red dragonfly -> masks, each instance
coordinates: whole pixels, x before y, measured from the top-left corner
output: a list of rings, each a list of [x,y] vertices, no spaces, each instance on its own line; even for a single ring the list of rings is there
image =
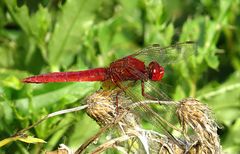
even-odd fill
[[[149,47],[143,49],[139,51],[134,54],[124,57],[113,62],[108,67],[104,68],[98,68],[87,70],[80,71],[76,72],[57,72],[39,75],[34,76],[23,79],[23,82],[30,83],[39,83],[62,82],[82,82],[86,81],[90,82],[92,81],[109,82],[118,87],[122,90],[116,96],[116,109],[115,114],[118,115],[118,101],[117,96],[123,91],[128,93],[132,97],[136,97],[136,94],[129,90],[128,85],[124,87],[123,82],[128,81],[132,81],[134,82],[140,80],[141,84],[142,95],[151,99],[157,98],[147,94],[146,94],[144,89],[148,88],[156,92],[158,96],[158,101],[163,97],[161,92],[159,96],[159,90],[154,89],[154,87],[150,85],[146,86],[146,81],[161,81],[164,75],[166,66],[169,64],[175,63],[179,61],[184,60],[195,54],[196,47],[194,42],[189,41],[187,42],[179,43],[171,46],[162,48],[158,45],[153,45]],[[142,112],[134,112],[145,120],[149,120],[157,124],[156,127],[162,129],[168,136],[177,141],[165,127],[166,122],[162,120],[163,118],[150,107],[142,102],[139,108]],[[169,115],[170,111],[166,109],[166,113]],[[161,116],[165,113],[161,112]],[[149,114],[147,117],[145,113]],[[144,114],[144,116],[140,115]]]
[[[102,82],[109,81],[119,88],[123,90],[127,89],[121,83],[124,81],[135,81],[140,80],[141,82],[142,95],[145,97],[154,98],[144,92],[144,82],[149,80],[154,81],[159,81],[163,78],[164,74],[164,66],[178,61],[180,60],[184,60],[190,56],[194,54],[195,49],[195,43],[191,41],[186,42],[180,43],[167,47],[163,48],[156,44],[149,47],[143,49],[133,54],[117,60],[111,63],[109,67],[103,68],[98,68],[80,71],[74,72],[57,72],[39,75],[34,76],[23,79],[23,82],[28,83],[39,83],[62,82],[73,82],[96,81],[100,81]]]

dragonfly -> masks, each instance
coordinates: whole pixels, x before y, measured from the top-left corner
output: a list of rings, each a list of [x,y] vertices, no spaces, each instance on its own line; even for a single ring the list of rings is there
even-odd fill
[[[123,107],[121,103],[119,106],[117,102],[121,102],[121,94],[125,91],[131,99],[135,97],[139,101],[143,100],[137,96],[137,94],[133,91],[129,90],[131,84],[125,84],[129,81],[132,83],[141,82],[141,94],[144,98],[153,99],[162,100],[162,97],[166,98],[164,94],[159,90],[154,88],[153,84],[146,84],[150,81],[155,82],[160,82],[163,78],[165,74],[167,66],[171,64],[177,63],[180,61],[186,61],[190,57],[196,54],[196,43],[192,41],[178,43],[167,47],[162,47],[156,44],[150,46],[142,49],[132,54],[116,60],[111,63],[108,67],[95,68],[86,70],[71,72],[56,72],[39,75],[28,77],[22,80],[23,82],[28,83],[41,83],[64,82],[91,82],[98,81],[103,83],[108,82],[117,87],[116,89],[120,89],[120,91],[117,90],[117,94],[113,94],[116,96],[115,101],[114,100],[116,109],[111,116],[113,115],[118,116],[118,106],[120,111]],[[140,112],[134,109],[139,117],[144,117],[145,119],[157,124],[157,128],[159,127],[160,129],[167,130],[164,126],[164,119],[150,107],[142,102],[139,106]],[[158,94],[159,97],[152,96],[145,92],[146,89],[151,89]],[[170,137],[173,135],[167,131],[165,131]],[[170,111],[166,111],[168,115]],[[148,113],[148,116],[144,115]],[[161,113],[161,115],[165,113]]]
[[[164,76],[165,72],[165,67],[166,65],[178,62],[180,60],[185,60],[189,57],[195,53],[195,42],[191,41],[179,43],[166,47],[162,47],[157,44],[144,48],[140,50],[135,53],[114,61],[107,67],[97,68],[79,71],[71,72],[56,72],[39,75],[29,77],[22,80],[23,82],[28,83],[41,83],[64,82],[91,82],[96,81],[105,82],[109,82],[113,85],[118,87],[124,91],[127,91],[129,85],[124,86],[123,81],[131,81],[135,82],[137,81],[141,81],[141,94],[146,98],[155,99],[159,99],[150,95],[145,92],[145,84],[148,80],[155,82],[161,81]],[[151,89],[151,84],[146,88]]]

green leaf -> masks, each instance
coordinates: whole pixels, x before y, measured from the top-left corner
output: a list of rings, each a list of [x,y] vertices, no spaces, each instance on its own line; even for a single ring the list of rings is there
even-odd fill
[[[95,83],[72,83],[70,84],[56,84],[42,85],[44,86],[38,85],[34,85],[35,93],[33,98],[29,99],[25,98],[16,100],[16,106],[21,113],[28,114],[29,107],[29,103],[32,105],[34,110],[38,111],[39,109],[53,105],[60,101],[66,97],[72,96],[76,99],[73,99],[70,101],[74,102],[95,89],[97,84]]]
[[[31,136],[26,136],[28,137],[19,137],[16,139],[26,143],[47,143],[43,140],[38,138],[35,138]]]
[[[240,103],[238,99],[240,91],[240,85],[239,80],[240,76],[240,72],[235,72],[227,81],[221,84],[209,84],[202,89],[198,91],[198,96],[197,98],[209,104],[214,111],[217,118],[227,125],[231,125],[232,121],[233,121],[240,116],[240,112],[239,107],[240,109]]]
[[[7,138],[0,141],[0,147],[2,147],[9,143],[13,142],[14,141],[19,141],[17,140],[27,143],[47,143],[43,140],[38,138],[33,138],[35,137],[30,136],[23,134],[25,135],[19,135],[12,137]]]
[[[18,24],[28,37],[23,39],[26,39],[30,43],[27,56],[25,60],[28,64],[34,54],[35,50],[31,50],[31,49],[35,49],[35,46],[38,46],[41,52],[43,57],[46,58],[46,37],[47,33],[50,28],[51,20],[50,14],[47,9],[48,8],[45,8],[40,5],[38,11],[37,11],[31,15],[30,14],[27,5],[23,5],[20,7],[18,7],[17,2],[16,0],[5,0],[6,5],[11,15],[11,16],[17,24]]]
[[[1,59],[0,63],[0,67],[5,67],[3,68],[9,67],[13,65],[14,65],[14,61],[13,56],[14,58],[14,52],[12,52],[13,49],[9,46],[8,46],[9,44],[5,45],[0,46],[0,55]]]
[[[240,130],[240,119],[238,118],[235,122],[229,129],[228,136],[222,141],[224,144],[226,149],[227,148],[232,148],[236,147],[234,148],[238,147],[238,149],[236,149],[231,153],[235,153],[239,151],[240,139],[240,134],[238,133]]]
[[[22,88],[22,83],[20,82],[21,78],[22,78],[28,74],[22,71],[17,70],[5,69],[0,69],[0,86],[14,88],[12,89],[19,90]]]
[[[209,66],[214,69],[217,69],[219,65],[220,62],[219,61],[217,56],[215,55],[208,55],[210,56],[206,56],[206,60],[208,64],[208,66]]]
[[[81,0],[75,1],[77,0],[68,0],[64,5],[62,8],[62,11],[60,15],[57,19],[58,19],[53,33],[51,39],[49,43],[48,54],[49,58],[48,61],[52,68],[53,67],[61,66],[66,66],[70,64],[76,54],[79,53],[79,49],[84,39],[84,35],[87,34],[93,25],[94,21],[94,11],[99,7],[100,3],[100,1],[89,0],[87,1]]]
[[[183,89],[179,84],[176,88],[173,98],[175,99],[173,100],[179,100],[187,97],[186,96],[186,95]]]
[[[9,76],[9,77],[2,81],[2,82],[4,86],[13,88],[17,90],[19,90],[22,86],[21,81],[20,83],[19,79],[14,76]]]
[[[32,15],[29,14],[29,11],[26,5],[22,5],[21,7],[18,7],[16,0],[5,0],[6,6],[7,6],[10,13],[14,20],[18,23],[25,33],[36,40],[36,42],[43,43],[46,34],[49,28],[50,24],[50,18],[48,10],[40,5],[38,11]]]
[[[30,35],[31,33],[31,25],[29,13],[28,9],[26,5],[23,5],[20,7],[17,6],[17,1],[15,0],[4,0],[9,11],[14,20],[16,21],[23,30],[26,33]]]

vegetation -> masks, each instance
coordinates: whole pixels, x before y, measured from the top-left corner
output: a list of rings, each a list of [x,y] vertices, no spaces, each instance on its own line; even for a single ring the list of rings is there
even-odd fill
[[[191,62],[191,66],[179,65],[174,67],[174,71],[167,75],[167,79],[172,91],[168,95],[177,100],[191,96],[207,104],[212,110],[219,125],[222,126],[219,133],[224,152],[235,153],[240,151],[240,62],[240,19],[240,0],[223,0],[215,1],[207,0],[197,1],[131,0],[98,1],[90,0],[51,0],[35,1],[25,0],[2,0],[0,4],[0,140],[7,138],[30,125],[49,113],[85,104],[84,98],[99,89],[101,83],[72,83],[28,85],[22,83],[20,79],[32,75],[58,71],[73,71],[106,66],[114,60],[130,54],[151,44],[159,44],[164,47],[179,42],[196,41],[198,46],[198,54],[195,60]],[[71,147],[76,148],[99,129],[98,125],[83,112],[78,112],[52,118],[47,120],[30,130],[28,134],[47,141],[47,144],[28,144],[18,141],[6,145],[0,149],[0,153],[38,153],[43,149],[52,150],[57,148],[58,144],[63,143]]]

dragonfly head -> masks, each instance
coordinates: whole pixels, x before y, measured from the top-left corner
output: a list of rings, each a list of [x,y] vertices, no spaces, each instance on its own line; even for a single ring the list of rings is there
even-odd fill
[[[153,81],[160,81],[164,75],[164,68],[157,63],[158,62],[152,61],[149,65],[148,69],[149,73],[149,79]]]

